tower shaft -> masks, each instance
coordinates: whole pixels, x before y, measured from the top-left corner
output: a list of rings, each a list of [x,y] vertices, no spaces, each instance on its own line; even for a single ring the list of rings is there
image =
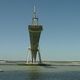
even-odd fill
[[[32,19],[32,24],[30,25],[28,25],[29,34],[30,38],[30,42],[31,50],[30,48],[31,52],[31,55],[32,63],[36,62],[36,57],[38,53],[39,56],[39,62],[41,62],[41,58],[39,48],[39,43],[41,32],[43,29],[42,25],[39,25],[38,22],[38,17],[36,15],[36,8],[34,4],[33,14]]]
[[[42,29],[42,26],[40,25],[29,25],[28,27],[29,31],[30,41],[31,49],[32,61],[33,63],[33,61],[36,62],[36,58],[38,51],[39,53],[39,47],[38,49],[39,45],[39,41]],[[39,55],[39,54],[38,53],[38,55]]]

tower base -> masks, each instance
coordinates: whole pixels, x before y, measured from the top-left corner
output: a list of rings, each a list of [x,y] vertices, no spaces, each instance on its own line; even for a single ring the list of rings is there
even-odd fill
[[[29,48],[28,47],[27,58],[27,62],[25,63],[30,64],[42,64],[41,56],[40,51],[38,48],[36,56],[38,53],[38,59],[37,61],[35,56],[35,60],[33,56],[32,55],[34,54],[31,53],[31,49]],[[31,58],[30,60],[28,59]],[[30,53],[29,54],[29,52],[30,52]],[[31,56],[28,56],[29,55]]]

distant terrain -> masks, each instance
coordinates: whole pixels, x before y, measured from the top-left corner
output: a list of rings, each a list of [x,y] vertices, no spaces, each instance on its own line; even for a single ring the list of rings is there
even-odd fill
[[[41,63],[50,64],[54,66],[80,66],[80,61],[44,61]],[[10,65],[13,64],[11,65],[24,64],[28,64],[26,61],[12,61],[4,60],[0,60],[0,65],[5,65],[6,64]],[[31,62],[29,62],[30,65]]]

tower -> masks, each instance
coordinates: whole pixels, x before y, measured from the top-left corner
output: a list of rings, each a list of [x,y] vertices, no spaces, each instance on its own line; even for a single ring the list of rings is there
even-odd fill
[[[32,19],[32,24],[27,26],[29,27],[28,28],[30,40],[30,49],[29,49],[31,53],[31,57],[32,61],[31,59],[32,63],[36,63],[36,58],[38,54],[39,62],[40,64],[41,62],[41,57],[39,47],[39,43],[41,32],[43,29],[42,25],[39,25],[38,22],[38,17],[36,15],[36,8],[34,4],[33,14]]]

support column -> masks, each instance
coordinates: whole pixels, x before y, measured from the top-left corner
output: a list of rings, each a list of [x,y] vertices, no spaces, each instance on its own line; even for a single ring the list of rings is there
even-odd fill
[[[38,50],[39,62],[40,63],[42,63],[41,59],[41,55],[39,50]]]

